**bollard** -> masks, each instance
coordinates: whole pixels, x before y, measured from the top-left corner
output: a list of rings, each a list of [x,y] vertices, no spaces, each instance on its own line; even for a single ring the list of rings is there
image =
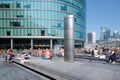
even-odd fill
[[[64,61],[67,62],[74,62],[74,16],[72,15],[70,15],[64,18]]]

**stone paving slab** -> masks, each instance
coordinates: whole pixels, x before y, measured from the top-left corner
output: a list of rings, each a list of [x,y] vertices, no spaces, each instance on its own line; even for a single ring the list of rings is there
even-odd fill
[[[102,64],[102,62],[100,63],[101,62],[91,61],[93,62],[89,61],[82,61],[82,60],[78,62],[79,61],[72,63],[64,62],[63,60],[55,61],[56,60],[50,61],[46,60],[42,60],[39,58],[34,58],[33,56],[29,62],[25,62],[25,64],[22,64],[28,66],[32,68],[42,72],[57,79],[58,80],[120,80],[119,77],[120,79],[120,66],[119,64],[115,65],[107,64]]]
[[[0,80],[50,80],[42,76],[38,75],[35,74],[30,71],[27,70],[19,67],[13,64],[14,63],[9,63],[4,61],[3,58],[0,58]]]

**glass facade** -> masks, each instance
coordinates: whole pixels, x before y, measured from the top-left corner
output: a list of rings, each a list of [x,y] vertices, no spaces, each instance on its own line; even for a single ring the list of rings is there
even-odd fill
[[[85,40],[86,32],[86,1],[84,0],[0,0],[0,37],[5,36],[20,36],[18,37],[27,36],[49,36],[60,37],[64,37],[64,17],[71,14],[75,16],[74,20],[75,24],[74,30],[75,32],[74,37],[81,40]]]

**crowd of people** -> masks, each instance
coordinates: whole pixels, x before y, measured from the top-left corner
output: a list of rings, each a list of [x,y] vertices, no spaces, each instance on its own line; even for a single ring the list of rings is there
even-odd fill
[[[33,56],[43,58],[47,60],[48,60],[52,59],[52,55],[50,49],[46,49],[48,48],[44,49],[38,48],[37,50],[33,50],[29,49],[28,51],[28,49],[20,50],[14,50],[16,49],[12,50],[11,49],[5,50],[7,49],[3,50],[0,50],[0,56],[5,58],[5,61],[8,62],[12,62],[12,58],[15,56],[17,59],[22,60],[29,60],[31,56]]]
[[[82,51],[85,54],[91,54],[91,56],[93,56],[93,57],[98,57],[98,58],[105,58],[109,60],[107,62],[110,62],[110,63],[114,64],[117,59],[120,58],[120,48],[118,47],[117,48],[104,48],[103,46],[102,48],[89,48],[89,49],[86,49],[85,48]],[[119,55],[118,57],[116,55]],[[81,50],[80,51],[81,51]]]
[[[11,49],[7,49],[9,50],[0,50],[0,57],[4,57],[6,62],[12,62],[12,57],[14,57],[14,56]]]
[[[12,50],[8,49],[9,50],[0,50],[0,56],[3,55],[1,56],[5,56],[5,60],[6,62],[10,62],[12,61],[12,57],[14,57],[14,55],[18,57],[19,59],[23,59],[27,60],[31,58],[29,57],[32,56],[43,58],[46,60],[51,60],[54,52],[54,50],[51,51],[50,49],[46,48],[47,49],[43,48],[38,48],[37,50],[33,50],[29,49],[28,51],[28,49],[20,50],[14,50],[16,49]],[[117,58],[116,59],[116,54],[119,50],[120,52],[120,48],[88,48],[90,49],[82,48],[74,48],[74,53],[75,55],[80,54],[89,54],[93,57],[96,57],[105,56],[103,57],[108,59],[108,63],[109,62],[114,64]],[[64,55],[64,48],[60,48],[59,51],[59,52],[63,57]]]

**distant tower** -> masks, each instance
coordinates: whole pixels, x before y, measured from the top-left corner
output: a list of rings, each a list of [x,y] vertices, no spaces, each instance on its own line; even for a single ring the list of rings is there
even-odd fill
[[[119,37],[119,32],[117,31],[113,31],[113,37],[114,39],[118,39]]]
[[[91,32],[87,34],[88,44],[92,44],[96,43],[96,33],[95,32]]]
[[[105,28],[101,27],[100,32],[101,30],[100,40],[104,40],[105,30]]]
[[[111,35],[111,30],[104,27],[101,27],[101,33],[100,40],[104,40],[105,41],[109,40],[109,39]]]

